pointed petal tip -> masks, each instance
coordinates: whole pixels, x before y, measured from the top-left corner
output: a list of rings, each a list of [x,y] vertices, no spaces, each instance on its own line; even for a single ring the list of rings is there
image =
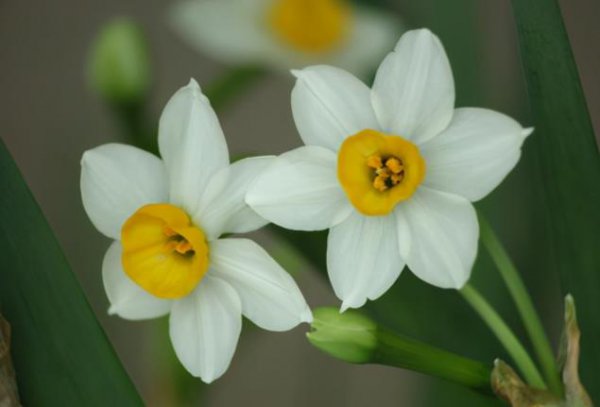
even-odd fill
[[[301,315],[301,322],[312,324],[313,320],[313,317],[311,309],[307,305],[305,309]]]
[[[80,162],[80,163],[82,167],[89,164],[89,163],[99,156],[96,150],[103,146],[98,146],[98,147],[86,150],[82,155]]]
[[[435,36],[435,35],[430,29],[425,27],[421,27],[413,30],[410,30],[420,34],[427,35]]]
[[[214,382],[217,378],[212,376],[203,377],[202,375],[197,375],[193,374],[193,376],[200,378],[205,384],[210,384]]]
[[[366,302],[366,297],[365,299],[361,301],[357,301],[356,297],[350,297],[345,299],[344,299],[340,308],[340,313],[344,313],[346,311],[351,308],[359,308],[365,304]]]
[[[350,305],[346,302],[344,301],[340,307],[340,314],[344,313],[346,311],[350,308]]]
[[[528,128],[524,128],[521,133],[521,134],[523,138],[527,138],[529,136],[534,132],[535,128],[534,127],[530,127]]]
[[[197,81],[192,77],[191,77],[188,83],[187,87],[191,87],[189,88],[200,90],[200,87]]]
[[[427,37],[431,39],[438,40],[438,39],[437,35],[433,33],[430,29],[423,27],[424,28],[419,28],[406,31],[400,38],[398,41],[394,50],[397,50],[402,39],[406,37],[407,38],[412,37],[413,39],[416,38],[423,37],[423,38]]]
[[[118,307],[116,305],[112,304],[113,305],[110,305],[107,312],[109,316],[117,315],[118,313]]]
[[[300,79],[302,75],[302,69],[291,69],[290,71],[292,75],[298,79]]]

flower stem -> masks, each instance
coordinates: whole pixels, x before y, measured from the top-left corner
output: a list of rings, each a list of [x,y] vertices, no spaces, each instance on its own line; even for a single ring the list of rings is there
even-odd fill
[[[491,369],[481,362],[469,359],[406,336],[397,334],[379,325],[359,311],[350,310],[340,313],[338,308],[327,307],[314,309],[311,331],[307,333],[307,338],[312,345],[331,356],[349,363],[367,364],[374,363],[406,369],[445,379],[488,395],[493,395],[490,383]]]
[[[500,273],[516,306],[533,345],[538,360],[544,373],[550,389],[560,395],[562,394],[562,387],[559,376],[559,372],[556,363],[553,352],[540,320],[525,286],[518,272],[501,243],[488,222],[481,216],[479,216],[479,222],[481,230],[481,239]]]
[[[459,291],[463,297],[481,317],[505,348],[521,371],[529,384],[542,389],[546,389],[546,385],[533,361],[523,346],[508,326],[493,308],[475,288],[468,284]]]
[[[407,337],[398,335],[380,327],[377,332],[377,349],[370,362],[412,370],[447,380],[486,394],[491,394],[490,380],[491,374],[490,368],[482,363],[411,339]]]

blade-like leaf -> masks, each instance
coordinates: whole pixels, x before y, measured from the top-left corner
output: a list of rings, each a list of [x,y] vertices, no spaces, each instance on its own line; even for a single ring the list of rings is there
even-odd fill
[[[124,406],[143,405],[141,400],[94,315],[51,230],[4,144],[0,141],[0,281],[0,302],[3,315],[12,326],[12,353],[18,385],[23,404],[29,406],[106,406],[115,405]]]
[[[579,320],[582,331],[582,380],[596,400],[600,399],[600,382],[596,379],[600,368],[600,319],[597,314],[600,307],[600,297],[597,292],[600,287],[600,254],[598,236],[600,225],[600,159],[584,96],[557,0],[512,0],[519,36],[520,50],[528,88],[536,132],[528,148],[533,149],[537,159],[538,172],[536,182],[540,186],[538,207],[545,226],[540,236],[545,235],[543,252],[547,258],[546,273],[559,273],[563,294],[572,293],[579,302]]]

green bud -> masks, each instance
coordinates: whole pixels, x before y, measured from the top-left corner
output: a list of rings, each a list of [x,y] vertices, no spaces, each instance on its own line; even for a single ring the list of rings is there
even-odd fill
[[[327,354],[350,363],[365,363],[369,362],[377,346],[376,324],[364,315],[354,311],[347,311],[341,314],[338,309],[326,307],[313,310],[313,316],[312,331],[307,333],[308,340],[316,347]]]
[[[128,104],[138,101],[147,93],[151,77],[148,47],[142,29],[133,21],[123,18],[118,18],[105,25],[93,42],[88,68],[88,78],[92,88],[111,103]]]

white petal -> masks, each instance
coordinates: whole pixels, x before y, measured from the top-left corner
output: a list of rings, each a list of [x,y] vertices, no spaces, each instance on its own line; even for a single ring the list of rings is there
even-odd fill
[[[170,319],[170,336],[175,352],[183,366],[193,375],[201,378],[205,383],[210,383],[221,376],[227,369],[233,357],[241,330],[241,304],[240,299],[235,290],[223,280],[208,275],[203,278],[196,290],[191,294],[173,304]]]
[[[336,294],[343,302],[342,311],[350,307],[355,308],[361,307],[368,299],[374,300],[387,291],[396,280],[404,267],[404,262],[400,256],[396,227],[396,221],[393,215],[366,217],[355,211],[348,219],[331,229],[328,237],[327,264],[330,279]]]
[[[405,260],[412,272],[423,280],[433,285],[443,288],[460,288],[468,281],[477,252],[479,231],[475,210],[469,201],[459,196],[437,191],[421,186],[410,199],[398,205],[397,209],[399,221],[398,227],[404,229],[408,228],[410,232],[410,246]],[[407,251],[406,247],[401,246],[401,251]]]
[[[101,233],[113,239],[120,239],[121,226],[135,211],[145,204],[165,202],[168,200],[167,179],[164,167],[160,159],[153,155],[135,147],[117,144],[107,144],[84,152],[81,162],[82,169],[80,183],[83,205],[92,222]]]
[[[178,2],[170,9],[169,18],[172,28],[191,46],[201,53],[231,64],[263,63],[261,57],[267,48],[272,46],[269,31],[264,29],[264,7],[255,0],[250,2],[243,0],[192,0]]]
[[[200,225],[210,240],[217,238],[224,233],[243,233],[258,229],[269,222],[257,214],[245,203],[245,196],[249,186],[264,169],[275,160],[275,156],[265,156],[243,159],[219,171],[210,181],[201,199],[201,204],[193,218],[195,223]]]
[[[345,138],[365,129],[378,129],[378,124],[371,104],[369,88],[352,74],[340,69],[323,65],[319,65],[292,72],[298,79],[292,91],[292,110],[296,126],[305,145],[317,145],[336,151]]]
[[[249,188],[246,201],[257,213],[272,222],[284,227],[295,230],[320,230],[328,228],[342,221],[348,216],[352,209],[337,180],[336,167],[336,155],[331,151],[321,147],[313,146],[305,146],[285,153],[278,157],[256,180]]]
[[[105,255],[102,267],[102,274],[104,286],[110,303],[109,314],[116,314],[125,319],[134,320],[139,320],[155,318],[168,314],[171,308],[172,301],[158,298],[145,291],[128,277],[123,270],[121,263],[122,248],[120,242],[116,241],[110,246]]]
[[[301,323],[312,321],[312,314],[306,302],[294,280],[264,249],[251,240],[245,239],[220,239],[211,243],[211,263],[215,270],[215,275],[224,279],[235,288],[242,301],[243,314],[260,327],[274,331],[283,331],[291,329]]]
[[[201,195],[209,180],[216,172],[229,164],[228,151],[224,136],[216,115],[208,100],[202,93],[197,83],[192,79],[189,84],[176,92],[166,105],[161,116],[159,126],[159,148],[166,165],[170,183],[170,201],[176,205],[183,207],[188,213],[194,213]]]
[[[507,116],[491,110],[475,108],[460,108],[455,111],[452,121],[445,131],[420,147],[421,152],[427,164],[427,173],[425,184],[431,188],[460,195],[472,201],[478,200],[484,197],[496,187],[516,165],[521,155],[521,147],[528,133],[519,123]]]
[[[358,75],[363,78],[373,74],[378,64],[393,47],[400,35],[404,30],[404,25],[396,16],[370,8],[355,6],[353,16],[353,29],[350,37],[338,53],[333,55],[331,59],[333,64]]]
[[[374,108],[380,123],[384,130],[411,140],[419,144],[433,137],[446,128],[452,117],[455,96],[454,85],[451,68],[443,47],[438,38],[427,29],[408,31],[400,39],[394,51],[387,56],[378,69],[373,87],[372,98]]]

